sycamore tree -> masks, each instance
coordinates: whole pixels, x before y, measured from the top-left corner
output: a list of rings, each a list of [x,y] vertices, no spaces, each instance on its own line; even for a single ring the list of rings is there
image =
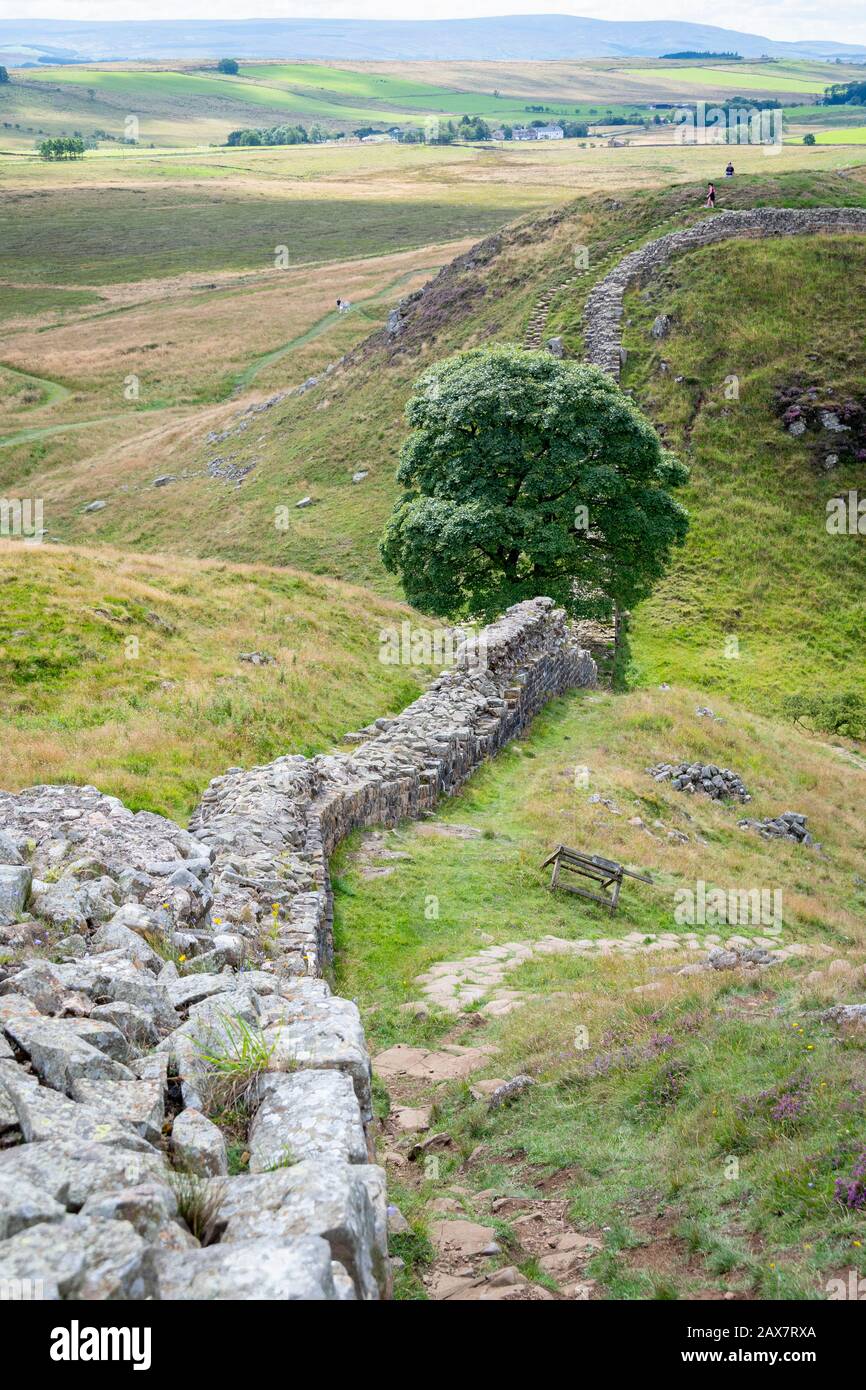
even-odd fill
[[[687,469],[664,448],[650,423],[610,377],[593,367],[507,346],[472,350],[439,363],[420,376],[405,411],[412,430],[401,450],[397,478],[405,490],[387,523],[379,549],[387,569],[400,576],[408,600],[424,612],[453,618],[470,617],[489,621],[513,603],[539,595],[548,595],[574,616],[604,620],[644,599],[667,568],[673,547],[683,544],[688,524],[686,511],[670,494],[688,478]]]

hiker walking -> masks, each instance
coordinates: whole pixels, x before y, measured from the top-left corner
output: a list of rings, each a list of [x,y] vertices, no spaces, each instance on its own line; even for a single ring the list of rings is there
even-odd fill
[[[708,188],[705,204],[705,207],[715,208],[716,204],[716,191],[714,183],[710,182]]]

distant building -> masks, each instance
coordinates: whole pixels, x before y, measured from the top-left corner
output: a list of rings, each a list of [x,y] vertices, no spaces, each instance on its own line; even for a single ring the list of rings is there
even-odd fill
[[[504,128],[496,128],[491,133],[491,139],[500,141],[506,138]]]
[[[539,126],[514,126],[512,137],[515,140],[551,140],[564,138],[564,133],[561,126],[553,124]]]
[[[362,143],[386,143],[397,142],[398,137],[389,132],[387,133],[374,133],[362,137]]]

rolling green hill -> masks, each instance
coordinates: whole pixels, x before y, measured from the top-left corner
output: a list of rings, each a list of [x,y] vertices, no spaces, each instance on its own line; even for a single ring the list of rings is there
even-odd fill
[[[807,238],[794,242],[736,243],[677,261],[665,281],[629,302],[629,385],[692,465],[693,477],[686,501],[694,515],[691,541],[654,598],[633,618],[633,679],[642,680],[700,679],[755,708],[777,708],[782,696],[815,682],[864,688],[856,637],[866,599],[866,563],[853,545],[826,533],[826,497],[862,481],[862,463],[828,474],[815,467],[812,434],[798,440],[787,433],[774,404],[776,391],[797,382],[822,390],[829,402],[860,394],[865,352],[857,298],[847,291],[866,273],[866,243],[853,237],[837,243]],[[627,249],[701,214],[689,188],[616,199],[584,199],[539,221],[520,222],[441,272],[411,309],[396,337],[381,331],[350,356],[343,368],[300,396],[289,396],[261,414],[252,430],[243,416],[228,422],[225,438],[191,443],[185,462],[192,471],[216,457],[257,461],[254,471],[226,507],[205,482],[194,477],[149,496],[143,510],[134,491],[103,491],[110,504],[95,517],[79,514],[93,484],[86,472],[67,476],[51,507],[59,535],[72,539],[295,565],[394,591],[377,558],[377,538],[395,495],[394,466],[405,428],[401,412],[413,379],[431,358],[481,342],[521,340],[540,291],[571,276],[574,244],[589,245],[591,270],[553,300],[547,332],[562,334],[570,352],[581,352],[581,318],[586,289]],[[723,192],[728,205],[865,203],[866,184],[851,177],[784,175],[771,180],[744,179]],[[314,500],[282,535],[263,523],[275,506],[310,495]],[[670,308],[675,327],[662,349],[648,335],[653,316]],[[728,406],[722,393],[728,375],[739,377],[739,401]],[[739,660],[724,657],[729,636],[739,638]],[[58,491],[50,474],[39,481],[49,497]],[[791,306],[809,302],[809,313],[791,316]],[[276,390],[280,378],[271,373],[265,385]]]

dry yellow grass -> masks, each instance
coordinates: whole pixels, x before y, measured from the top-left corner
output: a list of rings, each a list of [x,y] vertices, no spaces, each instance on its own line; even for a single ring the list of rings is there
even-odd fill
[[[311,752],[332,746],[345,731],[389,709],[399,709],[418,692],[415,672],[379,663],[379,630],[402,621],[411,611],[348,585],[278,569],[151,556],[131,556],[106,548],[90,552],[67,547],[0,542],[0,580],[4,601],[0,618],[0,686],[5,714],[3,787],[12,790],[35,783],[65,781],[95,784],[135,805],[184,816],[209,780],[231,764],[254,764],[289,752]],[[263,651],[275,659],[260,668],[237,660],[240,652]]]

